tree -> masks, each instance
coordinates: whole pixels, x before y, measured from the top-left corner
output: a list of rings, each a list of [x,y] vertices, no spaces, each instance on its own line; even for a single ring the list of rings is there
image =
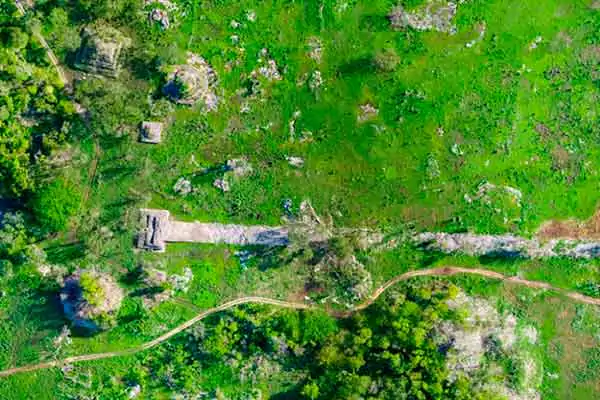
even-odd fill
[[[306,397],[312,400],[318,399],[319,395],[319,389],[318,385],[314,382],[310,382],[303,387],[301,394]]]

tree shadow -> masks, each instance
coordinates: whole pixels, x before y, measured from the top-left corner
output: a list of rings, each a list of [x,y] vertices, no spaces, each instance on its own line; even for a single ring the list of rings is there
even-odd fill
[[[45,251],[49,262],[55,264],[65,264],[83,258],[85,254],[86,247],[84,243],[80,241],[76,242],[63,244],[58,244],[45,248]]]
[[[375,70],[375,66],[373,62],[373,58],[370,56],[363,56],[363,57],[353,60],[341,65],[338,69],[339,73],[347,75],[358,74],[362,74],[373,73]]]
[[[69,323],[63,314],[61,301],[56,290],[46,289],[36,293],[35,298],[36,300],[31,308],[31,314],[38,322],[38,326],[39,330],[60,331],[64,325]]]
[[[360,18],[359,23],[359,28],[361,31],[376,32],[390,32],[390,21],[387,15],[380,14],[378,15],[365,15]]]
[[[275,394],[270,397],[271,400],[295,400],[300,399],[305,397],[301,394],[302,389],[300,385],[297,385],[284,392],[282,392]]]
[[[130,58],[129,58],[127,63],[130,70],[135,78],[146,81],[150,81],[156,78],[160,75],[159,71],[157,67],[159,64],[156,56],[150,59],[146,59],[139,55],[134,55]]]
[[[512,262],[520,260],[524,260],[526,258],[522,251],[520,250],[499,249],[478,257],[479,262],[484,265],[494,264],[494,263],[510,261]]]

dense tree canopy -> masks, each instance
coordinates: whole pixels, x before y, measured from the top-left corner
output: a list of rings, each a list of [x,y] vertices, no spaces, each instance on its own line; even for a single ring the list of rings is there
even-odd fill
[[[0,194],[14,196],[18,196],[34,187],[30,165],[36,154],[48,153],[53,144],[65,138],[60,133],[65,121],[73,110],[61,94],[62,84],[58,79],[55,70],[49,65],[44,50],[31,33],[38,23],[30,17],[20,17],[12,2],[3,1],[1,6],[2,10],[0,21]]]

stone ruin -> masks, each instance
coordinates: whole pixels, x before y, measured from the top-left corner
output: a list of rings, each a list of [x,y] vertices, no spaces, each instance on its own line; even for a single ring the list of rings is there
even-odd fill
[[[159,144],[162,140],[162,132],[163,124],[159,122],[144,121],[141,125],[140,134],[140,138],[141,142],[155,144]]]
[[[74,66],[79,69],[87,72],[115,77],[119,74],[119,57],[123,47],[129,44],[129,39],[124,36],[121,32],[111,27],[98,25],[85,27],[82,33],[82,43],[77,54]]]
[[[207,110],[211,111],[216,109],[218,100],[213,88],[217,82],[216,73],[204,59],[193,54],[189,54],[187,63],[185,64],[172,67],[167,76],[167,82],[163,88],[163,93],[173,101],[178,104],[187,105],[193,105],[199,102],[203,103]]]
[[[118,310],[124,297],[123,291],[118,284],[110,274],[106,274],[95,271],[86,271],[78,270],[64,280],[63,288],[60,293],[60,298],[65,316],[70,320],[75,328],[83,329],[92,332],[94,332],[110,326],[110,317],[114,315]],[[94,294],[99,298],[92,299],[87,297],[82,281],[85,276],[94,282],[97,287],[98,293]]]
[[[437,251],[448,254],[461,253],[473,256],[480,256],[510,258],[534,258],[565,257],[579,259],[589,259],[600,258],[600,242],[594,241],[568,240],[551,240],[544,242],[534,239],[528,239],[511,235],[479,235],[467,233],[424,232],[417,235],[413,238],[415,244],[429,251]]]
[[[179,242],[240,245],[284,246],[289,243],[288,231],[285,227],[249,226],[213,223],[187,222],[182,222],[171,219],[169,211],[152,209],[141,209],[141,228],[137,238],[137,248],[164,253],[168,242]]]

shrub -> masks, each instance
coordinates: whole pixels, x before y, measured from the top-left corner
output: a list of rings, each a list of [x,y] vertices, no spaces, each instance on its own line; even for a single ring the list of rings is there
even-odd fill
[[[83,294],[83,296],[87,302],[93,306],[99,306],[102,302],[105,293],[95,277],[89,273],[83,273],[80,278],[80,284]]]
[[[81,195],[76,187],[63,179],[58,179],[49,185],[43,188],[37,193],[32,202],[32,209],[39,223],[44,230],[51,232],[57,232],[65,229],[70,218],[74,215],[77,210],[81,200]]]

